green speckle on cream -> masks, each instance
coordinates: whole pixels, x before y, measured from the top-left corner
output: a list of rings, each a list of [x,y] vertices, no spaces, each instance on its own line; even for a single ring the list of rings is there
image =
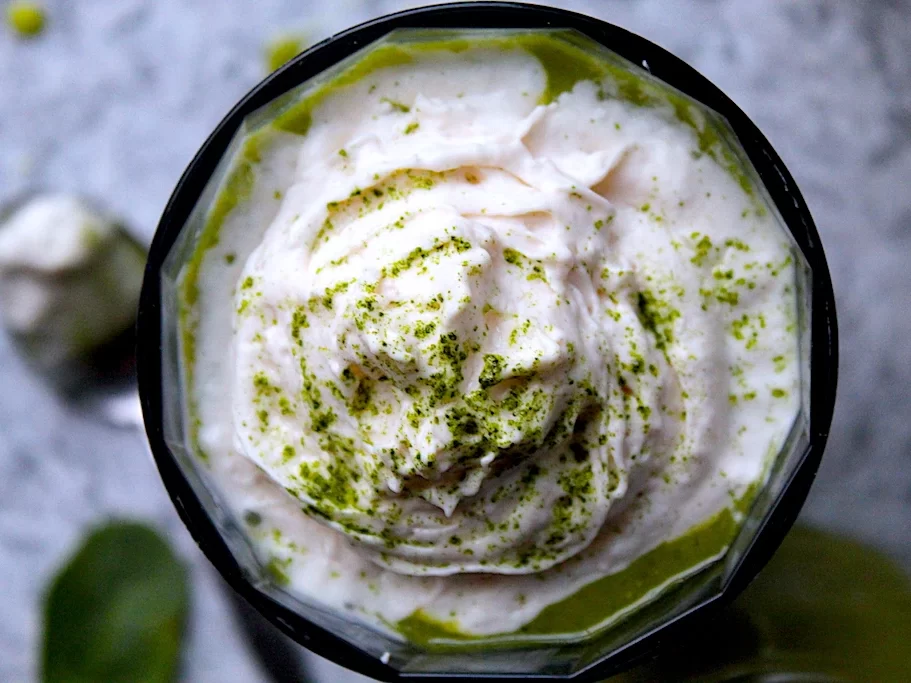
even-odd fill
[[[517,266],[521,266],[525,257],[522,254],[516,250],[511,248],[504,249],[504,259],[508,264]]]
[[[411,110],[409,106],[401,102],[384,97],[380,99],[387,104],[395,111],[399,113],[409,113]]]
[[[587,52],[567,42],[540,35],[529,34],[515,37],[515,44],[535,56],[543,66],[547,79],[546,87],[539,99],[539,104],[550,104],[561,94],[572,90],[576,83],[587,80],[599,83],[605,76],[608,70],[604,64]],[[501,41],[504,45],[509,46],[509,39]]]
[[[424,339],[434,332],[437,326],[437,322],[430,320],[432,321],[420,322],[416,323],[414,329],[414,336],[419,339]]]
[[[668,345],[674,341],[673,327],[675,322],[681,315],[679,310],[671,306],[665,301],[657,297],[651,292],[646,290],[638,293],[637,298],[637,314],[644,328],[654,335],[656,342],[656,347],[661,350],[666,350]]]
[[[739,294],[736,292],[723,287],[720,287],[715,289],[715,297],[718,302],[728,304],[735,307],[739,302]]]
[[[483,361],[483,368],[479,377],[479,383],[482,388],[487,388],[496,384],[500,381],[506,364],[505,360],[502,356],[494,354],[485,354]]]
[[[281,559],[273,556],[266,564],[263,568],[268,576],[280,586],[286,586],[290,584],[290,579],[287,574],[287,569],[291,562],[291,558]]]
[[[698,233],[693,233],[691,237],[696,241],[694,248],[695,253],[694,256],[690,259],[692,263],[698,266],[702,266],[705,260],[712,251],[713,249],[713,244],[710,238],[706,235],[701,235]]]

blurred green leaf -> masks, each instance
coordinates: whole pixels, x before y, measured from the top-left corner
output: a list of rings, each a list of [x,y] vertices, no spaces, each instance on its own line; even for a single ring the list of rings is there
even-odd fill
[[[140,524],[119,522],[109,524],[94,531],[53,581],[46,597],[42,673],[42,681],[58,683],[156,683],[175,680],[188,608],[187,571],[164,540],[152,529]]]
[[[656,660],[616,679],[617,683],[643,683],[652,681],[714,683],[725,681],[819,681],[897,683],[911,681],[911,580],[899,565],[873,548],[825,531],[798,526],[791,531],[767,567],[733,604]]]

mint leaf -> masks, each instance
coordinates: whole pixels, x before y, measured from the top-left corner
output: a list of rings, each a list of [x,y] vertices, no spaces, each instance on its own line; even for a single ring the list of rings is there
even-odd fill
[[[46,597],[44,638],[42,660],[42,681],[58,683],[156,683],[175,679],[188,608],[187,571],[162,538],[151,528],[135,523],[115,522],[96,529],[52,582]]]

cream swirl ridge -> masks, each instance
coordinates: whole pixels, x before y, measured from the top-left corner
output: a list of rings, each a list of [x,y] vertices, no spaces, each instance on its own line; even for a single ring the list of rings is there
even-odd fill
[[[524,574],[543,570],[582,552],[601,530],[616,500],[632,494],[652,450],[676,436],[677,422],[661,420],[668,405],[679,402],[672,371],[640,319],[640,284],[634,267],[612,249],[614,208],[609,202],[524,146],[523,134],[540,116],[540,108],[517,130],[458,145],[434,128],[415,139],[363,140],[327,165],[332,182],[309,183],[307,207],[298,215],[285,210],[249,259],[237,294],[235,424],[239,448],[298,500],[307,514],[342,532],[376,562],[401,573],[438,575],[469,572]]]

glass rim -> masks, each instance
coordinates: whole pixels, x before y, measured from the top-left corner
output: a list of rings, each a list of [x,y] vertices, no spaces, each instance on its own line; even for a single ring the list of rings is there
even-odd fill
[[[766,138],[732,100],[686,62],[648,40],[605,21],[563,9],[519,2],[457,2],[416,8],[373,19],[317,43],[262,80],[239,101],[205,141],[180,178],[162,214],[149,251],[137,321],[137,365],[139,390],[147,438],[163,483],[181,519],[200,548],[229,585],[288,636],[315,653],[356,672],[381,680],[500,681],[523,679],[552,680],[595,680],[625,669],[709,611],[731,600],[749,584],[778,548],[803,505],[820,464],[834,410],[838,360],[837,327],[833,288],[822,245],[809,209],[787,168]],[[726,118],[811,270],[809,443],[766,521],[720,593],[660,627],[621,647],[587,668],[573,674],[490,674],[450,675],[401,672],[275,601],[256,587],[239,564],[166,443],[163,428],[161,267],[215,170],[248,115],[396,29],[570,29],[579,32]]]

